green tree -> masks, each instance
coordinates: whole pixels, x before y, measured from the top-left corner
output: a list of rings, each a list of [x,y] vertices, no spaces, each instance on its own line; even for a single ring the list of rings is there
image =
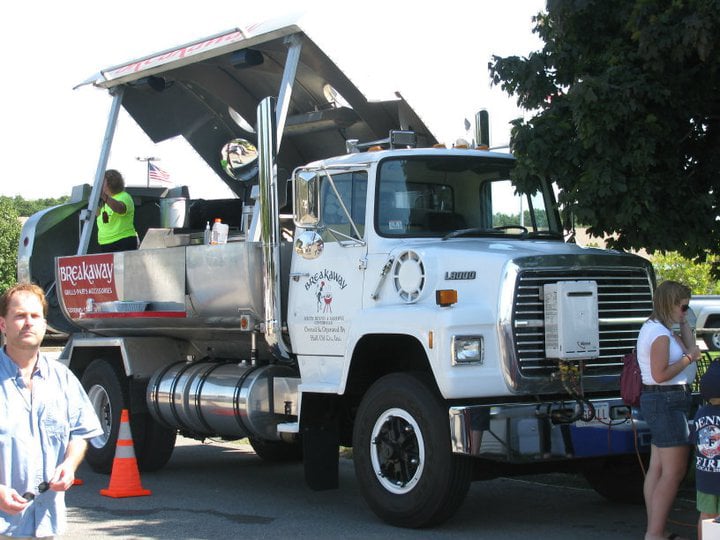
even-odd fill
[[[0,200],[0,294],[16,283],[17,267],[17,252],[21,226],[14,205],[6,200]]]
[[[657,254],[653,256],[652,261],[658,283],[667,280],[674,280],[686,284],[692,291],[693,295],[720,294],[720,283],[712,277],[712,264],[717,264],[717,257],[710,257],[708,261],[699,264],[681,256],[676,252],[669,252],[664,254]]]
[[[0,201],[8,202],[13,205],[16,211],[19,216],[28,217],[43,209],[66,202],[69,198],[67,195],[59,198],[49,198],[30,200],[25,200],[22,196],[18,195],[14,197],[0,196]]]
[[[544,48],[525,57],[494,57],[489,67],[493,82],[517,98],[518,105],[534,114],[528,121],[518,119],[512,122],[511,147],[518,161],[513,176],[519,187],[529,186],[535,176],[548,177],[557,183],[564,214],[574,213],[578,221],[589,225],[591,235],[616,237],[608,242],[615,248],[654,251],[674,251],[701,262],[710,253],[720,253],[720,38],[720,0],[547,0],[546,11],[534,17],[535,31],[545,43]]]

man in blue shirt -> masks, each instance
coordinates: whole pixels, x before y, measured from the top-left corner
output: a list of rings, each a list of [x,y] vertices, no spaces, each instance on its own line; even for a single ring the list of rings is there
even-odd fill
[[[103,433],[91,403],[77,378],[63,365],[40,354],[40,348],[46,329],[47,304],[42,289],[35,285],[26,283],[14,286],[0,297],[0,329],[6,341],[0,353],[0,537],[25,538],[53,537],[64,532],[67,523],[64,493],[73,483],[76,470],[84,456],[89,438]]]

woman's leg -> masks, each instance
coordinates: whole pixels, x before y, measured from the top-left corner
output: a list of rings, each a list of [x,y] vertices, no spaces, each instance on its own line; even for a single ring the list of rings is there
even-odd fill
[[[651,452],[649,464],[646,473],[643,486],[643,491],[647,517],[648,529],[651,522],[652,522],[653,500],[653,493],[655,492],[656,486],[661,474],[661,464],[658,449],[655,445],[651,445]]]
[[[664,537],[665,528],[672,504],[675,499],[678,488],[686,473],[689,450],[688,445],[663,448],[652,447],[651,462],[656,456],[659,463],[659,474],[655,480],[651,479],[645,492],[646,502],[648,509],[648,525],[646,535],[646,540]]]

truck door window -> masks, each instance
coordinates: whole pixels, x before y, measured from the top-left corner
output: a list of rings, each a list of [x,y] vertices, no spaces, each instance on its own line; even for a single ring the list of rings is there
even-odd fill
[[[366,198],[367,194],[367,173],[363,171],[343,173],[333,173],[331,177],[335,187],[334,191],[327,176],[322,178],[320,191],[322,223],[326,230],[322,234],[324,241],[340,240],[344,236],[350,238],[356,237],[349,220],[338,199],[335,190],[340,195],[342,202],[350,215],[361,236],[364,236]]]

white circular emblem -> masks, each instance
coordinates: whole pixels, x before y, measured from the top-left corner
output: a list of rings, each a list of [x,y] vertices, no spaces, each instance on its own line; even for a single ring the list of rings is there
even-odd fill
[[[397,257],[393,272],[393,279],[395,288],[399,295],[405,302],[410,303],[417,301],[425,285],[425,271],[423,263],[418,254],[413,251],[405,251]]]

